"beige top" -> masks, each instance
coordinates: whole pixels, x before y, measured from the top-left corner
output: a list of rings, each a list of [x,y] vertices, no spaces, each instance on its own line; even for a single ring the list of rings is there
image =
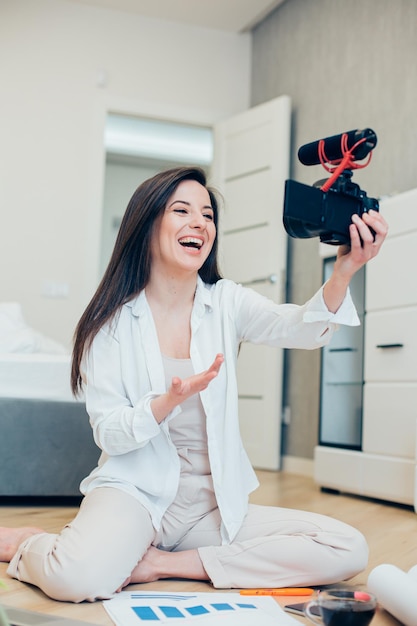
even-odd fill
[[[178,451],[181,461],[181,472],[192,473],[200,475],[206,475],[211,473],[208,457],[208,451],[206,427],[206,417],[199,394],[195,394],[184,401],[180,406],[181,412],[169,421],[169,429],[171,438]],[[191,359],[176,359],[163,355],[163,360],[167,389],[170,385],[174,376],[184,379],[194,374]]]

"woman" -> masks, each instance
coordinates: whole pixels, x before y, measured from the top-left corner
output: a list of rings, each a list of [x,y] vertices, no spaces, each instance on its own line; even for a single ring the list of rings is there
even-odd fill
[[[257,481],[242,445],[238,424],[236,362],[240,342],[250,341],[278,347],[314,349],[329,342],[337,323],[354,325],[359,322],[347,288],[354,273],[378,252],[388,230],[384,219],[376,212],[352,217],[351,246],[340,248],[332,277],[305,306],[274,304],[253,291],[221,278],[217,265],[217,235],[218,207],[215,195],[207,186],[204,174],[199,168],[177,168],[155,176],[138,187],[126,210],[110,263],[97,291],[76,328],[71,382],[75,394],[83,388],[95,440],[102,452],[97,468],[80,484],[84,498],[77,517],[56,536],[34,528],[1,530],[0,557],[10,561],[9,575],[38,586],[52,598],[77,602],[108,597],[128,584],[173,577],[210,581],[217,588],[300,586],[329,584],[355,575],[367,565],[367,546],[362,534],[347,525],[328,517],[306,512],[248,504],[248,494],[257,487]]]

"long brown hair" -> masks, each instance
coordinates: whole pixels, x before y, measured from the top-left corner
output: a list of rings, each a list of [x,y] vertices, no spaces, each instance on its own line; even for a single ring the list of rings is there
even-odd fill
[[[137,188],[127,206],[109,263],[101,281],[95,293],[79,321],[75,330],[71,374],[71,387],[75,396],[82,390],[81,363],[85,350],[89,349],[94,338],[102,326],[113,318],[122,305],[140,292],[147,284],[150,278],[151,258],[151,240],[155,221],[164,212],[167,202],[180,183],[185,180],[195,180],[207,189],[214,213],[214,222],[217,228],[218,220],[218,202],[214,191],[207,186],[206,176],[203,170],[197,167],[178,167],[157,174],[144,182]],[[214,283],[221,278],[217,260],[217,235],[210,253],[199,272],[201,278],[208,283]]]

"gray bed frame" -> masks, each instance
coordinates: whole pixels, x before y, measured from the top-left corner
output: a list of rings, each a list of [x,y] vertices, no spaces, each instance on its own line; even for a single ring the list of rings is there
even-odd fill
[[[94,442],[84,402],[66,402],[35,399],[0,398],[0,496],[47,496],[80,496],[79,485],[82,479],[96,466],[100,451]]]

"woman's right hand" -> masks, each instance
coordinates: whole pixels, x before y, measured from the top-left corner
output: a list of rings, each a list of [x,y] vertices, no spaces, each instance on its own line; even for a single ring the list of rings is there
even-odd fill
[[[171,411],[189,397],[206,389],[212,380],[217,376],[224,361],[224,354],[217,354],[213,363],[207,370],[184,379],[177,377],[173,377],[171,385],[167,392],[151,401],[151,408],[154,416],[158,423],[162,422]]]
[[[177,401],[176,404],[179,404],[189,397],[207,388],[210,382],[217,376],[224,359],[223,354],[217,354],[213,363],[207,370],[184,379],[183,380],[178,377],[174,377],[172,380],[171,386],[168,392]]]

